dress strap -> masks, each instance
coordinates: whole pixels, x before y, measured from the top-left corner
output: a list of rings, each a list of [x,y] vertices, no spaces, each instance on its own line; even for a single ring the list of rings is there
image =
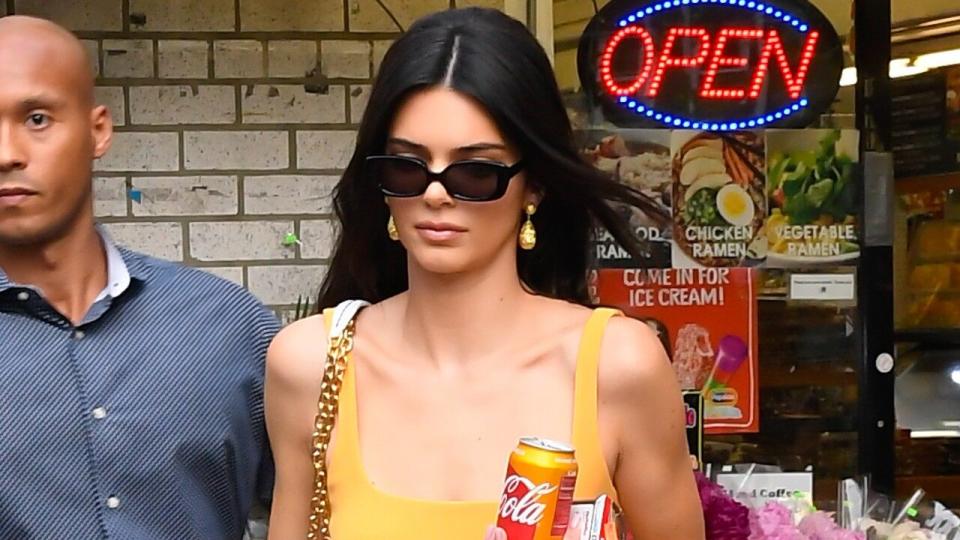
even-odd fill
[[[330,461],[329,470],[331,485],[335,482],[337,476],[345,475],[347,481],[352,482],[356,481],[363,477],[359,441],[356,395],[355,372],[352,354],[348,354],[340,392],[337,416],[335,426],[335,437],[330,450]],[[323,314],[328,333],[334,323],[335,309],[324,309]]]
[[[605,308],[595,309],[588,321],[582,336],[576,365],[573,422],[573,441],[581,467],[600,467],[599,471],[595,469],[592,489],[612,494],[615,493],[600,442],[600,434],[598,422],[598,375],[600,352],[604,334],[608,323],[612,317],[622,315],[621,311]]]

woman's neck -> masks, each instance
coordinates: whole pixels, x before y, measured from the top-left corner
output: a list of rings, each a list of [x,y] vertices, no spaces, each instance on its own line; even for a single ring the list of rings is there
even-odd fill
[[[426,272],[411,261],[409,268],[409,288],[401,307],[401,322],[404,340],[417,356],[439,368],[451,368],[481,362],[505,348],[511,337],[525,334],[524,322],[534,296],[525,289],[518,276],[515,255],[511,252],[478,270],[454,274],[438,274]]]

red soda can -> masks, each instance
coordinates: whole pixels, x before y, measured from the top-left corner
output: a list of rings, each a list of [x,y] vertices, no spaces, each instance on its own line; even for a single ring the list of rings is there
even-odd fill
[[[505,530],[509,540],[562,540],[569,522],[578,468],[573,448],[567,445],[535,437],[520,438],[518,446],[512,453],[509,462],[498,514],[497,526]]]

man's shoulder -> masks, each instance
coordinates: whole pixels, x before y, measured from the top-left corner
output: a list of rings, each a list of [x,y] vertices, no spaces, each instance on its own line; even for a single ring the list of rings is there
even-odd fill
[[[124,248],[119,249],[130,267],[131,276],[142,275],[147,284],[153,283],[164,289],[164,296],[175,295],[189,301],[201,301],[208,306],[238,315],[242,313],[248,313],[255,318],[276,319],[275,314],[265,306],[254,296],[239,284],[199,268],[192,267],[176,262],[160,259]]]

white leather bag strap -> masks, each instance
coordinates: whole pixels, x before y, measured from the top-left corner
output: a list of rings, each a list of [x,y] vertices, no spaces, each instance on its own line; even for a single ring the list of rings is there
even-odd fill
[[[342,302],[335,308],[332,319],[329,335],[330,341],[342,337],[343,333],[349,324],[360,310],[370,305],[370,303],[362,300],[348,300]]]

